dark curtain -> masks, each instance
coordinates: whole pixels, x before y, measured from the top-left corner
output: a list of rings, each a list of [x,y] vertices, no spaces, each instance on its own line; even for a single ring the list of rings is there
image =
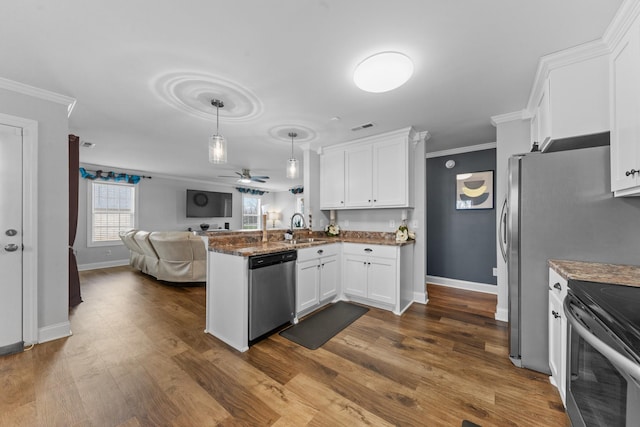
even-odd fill
[[[74,135],[69,135],[69,308],[74,307],[82,302],[80,287],[80,283],[76,258],[73,249],[73,245],[75,240],[78,220],[79,164],[79,137]]]

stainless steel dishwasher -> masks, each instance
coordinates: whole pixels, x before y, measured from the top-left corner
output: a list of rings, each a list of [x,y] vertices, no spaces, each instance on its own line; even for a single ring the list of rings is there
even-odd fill
[[[297,252],[293,250],[249,257],[249,345],[253,344],[285,324],[295,320],[295,262],[297,258]]]

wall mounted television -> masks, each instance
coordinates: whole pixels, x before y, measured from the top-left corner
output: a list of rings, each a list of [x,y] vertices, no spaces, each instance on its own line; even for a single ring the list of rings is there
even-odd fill
[[[191,218],[195,217],[202,218],[227,217],[232,217],[232,194],[228,193],[197,190],[192,190],[188,189],[186,192],[186,217]]]

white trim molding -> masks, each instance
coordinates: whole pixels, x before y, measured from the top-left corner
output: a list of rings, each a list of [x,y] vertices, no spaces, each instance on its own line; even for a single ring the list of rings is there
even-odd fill
[[[42,343],[70,336],[72,335],[70,322],[68,321],[50,325],[39,329],[38,335],[39,339],[38,342]]]
[[[38,190],[37,186],[38,178],[38,122],[33,120],[0,113],[0,123],[22,129],[23,159],[23,232],[22,241],[24,246],[22,274],[23,280],[23,308],[22,312],[23,320],[23,340],[29,344],[36,343],[38,339],[38,206]]]
[[[0,78],[0,88],[6,89],[15,92],[64,105],[66,105],[69,118],[76,104],[76,99],[68,96],[59,94],[54,92],[32,86],[4,78]]]
[[[98,269],[114,267],[123,266],[129,265],[129,259],[125,259],[123,260],[115,260],[103,262],[91,263],[86,264],[78,265],[78,271],[85,271]]]
[[[517,120],[525,120],[531,118],[531,117],[527,110],[523,109],[523,110],[492,116],[490,119],[491,124],[495,127],[500,124]]]
[[[528,115],[532,117],[539,99],[544,89],[545,82],[551,71],[557,68],[581,62],[590,59],[609,54],[610,50],[606,44],[602,39],[599,39],[541,57],[539,61],[526,109]]]
[[[449,156],[453,155],[485,150],[494,149],[498,146],[496,142],[490,142],[488,143],[481,144],[470,146],[457,148],[426,153],[426,159],[445,156]]]
[[[619,8],[604,34],[602,39],[611,51],[616,46],[627,32],[633,23],[640,15],[640,0],[625,0]]]
[[[454,288],[479,292],[490,294],[497,295],[498,291],[498,286],[496,285],[474,282],[428,275],[426,277],[426,282],[432,284],[450,287]]]
[[[504,308],[497,308],[495,315],[495,320],[506,322],[508,322],[509,321],[508,316],[508,309]]]
[[[413,302],[422,304],[426,304],[428,303],[428,299],[426,293],[427,292],[414,292],[414,295]]]

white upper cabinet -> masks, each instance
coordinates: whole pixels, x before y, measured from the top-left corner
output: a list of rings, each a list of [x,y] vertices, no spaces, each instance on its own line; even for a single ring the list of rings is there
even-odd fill
[[[345,149],[345,156],[345,207],[352,208],[363,208],[372,206],[372,193],[373,189],[372,180],[373,173],[372,152],[370,145],[364,145]]]
[[[603,54],[598,56],[559,66],[555,66],[548,73],[547,77],[537,85],[531,108],[532,117],[531,124],[531,143],[537,142],[543,152],[551,141],[606,132],[610,130],[609,109],[609,94],[608,85],[609,77],[608,56]]]
[[[412,207],[413,160],[408,156],[415,133],[410,127],[402,130],[374,136],[325,148],[320,158],[320,198],[321,209],[351,209],[405,207]],[[337,159],[342,159],[343,171],[336,170],[339,166]]]
[[[640,20],[636,19],[627,32],[614,49],[611,55],[610,64],[610,84],[611,106],[610,117],[612,125],[611,134],[611,189],[616,196],[631,196],[640,195]]]
[[[345,207],[345,155],[344,151],[331,151],[323,154],[320,158],[320,203],[322,208],[327,209],[337,209]]]

